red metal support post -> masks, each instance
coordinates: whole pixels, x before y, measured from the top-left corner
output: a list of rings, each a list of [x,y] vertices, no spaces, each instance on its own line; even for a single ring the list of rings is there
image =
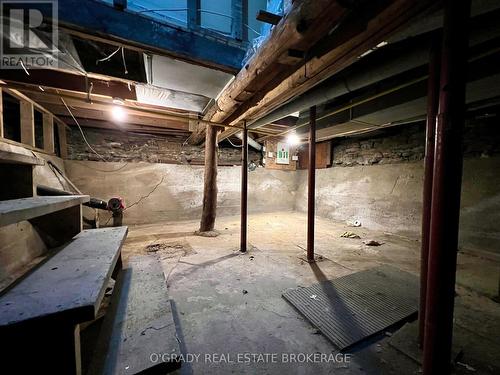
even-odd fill
[[[444,0],[444,19],[440,86],[439,113],[437,118],[431,216],[430,244],[429,249],[424,345],[423,370],[424,375],[440,375],[450,373],[456,268],[458,241],[461,185],[463,157],[462,152],[462,143],[465,112],[465,98],[468,18],[470,13],[470,0]]]
[[[435,133],[436,125],[436,118],[439,106],[440,72],[441,48],[441,37],[436,37],[433,42],[430,49],[429,64],[429,70],[427,98],[426,137],[425,152],[424,171],[423,194],[422,220],[421,237],[421,257],[420,280],[419,327],[419,346],[423,348],[426,305],[427,277],[431,212],[432,193],[434,162]]]
[[[310,109],[309,144],[309,154],[308,177],[308,208],[307,231],[307,259],[310,263],[314,262],[314,241],[315,219],[315,183],[316,161],[316,106],[312,106]]]
[[[245,121],[244,126],[242,133],[242,145],[241,186],[241,224],[240,247],[240,251],[243,253],[247,251],[247,220],[248,188],[248,132],[247,127]]]

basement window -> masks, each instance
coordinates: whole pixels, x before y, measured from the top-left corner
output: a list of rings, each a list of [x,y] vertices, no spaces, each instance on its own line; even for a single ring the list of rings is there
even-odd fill
[[[35,141],[35,147],[41,149],[45,148],[44,147],[43,128],[43,114],[40,110],[34,109],[34,119]]]
[[[21,142],[21,132],[20,109],[20,101],[16,98],[4,92],[2,96],[3,114],[3,118],[4,138],[12,140],[17,142]]]

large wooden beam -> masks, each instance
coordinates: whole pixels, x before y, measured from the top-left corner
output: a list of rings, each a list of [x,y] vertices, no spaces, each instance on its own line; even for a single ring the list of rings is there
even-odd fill
[[[217,202],[217,137],[218,129],[219,128],[207,125],[206,131],[205,152],[204,192],[202,214],[199,232],[205,232],[214,230],[215,225]]]
[[[272,31],[270,35],[257,52],[237,75],[235,79],[224,91],[217,101],[208,111],[204,119],[216,122],[222,122],[228,118],[240,104],[250,99],[266,85],[276,86],[284,78],[298,68],[298,66],[285,66],[280,63],[280,59],[284,55],[288,56],[288,50],[293,49],[305,51],[314,44],[332,28],[347,11],[337,1],[325,0],[296,0],[289,12]],[[204,129],[200,127],[194,134],[192,138],[193,144],[202,141]]]
[[[244,49],[226,43],[223,36],[210,38],[200,33],[195,33],[151,18],[146,15],[126,10],[120,11],[107,4],[90,0],[66,0],[59,2],[58,20],[60,27],[71,29],[108,39],[112,39],[125,45],[135,46],[143,50],[171,56],[189,62],[199,64],[233,73],[239,69],[245,53]]]
[[[122,123],[127,124],[146,125],[154,127],[175,129],[182,130],[188,130],[189,126],[187,121],[171,120],[167,118],[146,116],[139,114],[134,111],[130,111],[126,110],[127,114],[126,119],[122,122],[117,122],[112,116],[110,105],[106,108],[98,108],[94,109],[80,108],[71,108],[71,113],[78,119],[85,119],[106,120],[117,124],[118,125]],[[70,114],[67,109],[63,104],[58,105],[54,104],[46,104],[45,106],[54,114],[60,116],[69,116]]]
[[[47,87],[78,92],[88,93],[92,86],[92,94],[97,95],[101,95],[120,98],[124,100],[137,100],[134,86],[124,82],[94,78],[60,71],[39,69],[30,69],[29,76],[21,69],[0,69],[0,79],[8,83],[23,83],[31,85]]]
[[[338,35],[336,43],[329,43],[334,47],[324,53],[312,58],[275,86],[269,85],[262,89],[259,94],[241,103],[235,103],[232,108],[226,108],[226,113],[231,113],[231,117],[226,116],[226,123],[235,123],[245,119],[251,123],[253,119],[257,119],[267,114],[295,96],[303,94],[317,84],[355,62],[361,55],[381,42],[394,33],[417,15],[428,9],[435,2],[428,0],[417,1],[413,0],[395,0],[380,11],[371,20],[361,20],[362,24],[353,24],[345,28],[344,35]],[[226,100],[226,91],[219,96],[221,101]],[[232,135],[233,131],[228,131],[223,135],[228,136]]]

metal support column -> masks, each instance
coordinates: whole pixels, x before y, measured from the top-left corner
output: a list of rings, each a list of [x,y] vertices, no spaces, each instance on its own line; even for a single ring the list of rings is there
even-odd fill
[[[242,154],[241,177],[241,226],[240,247],[240,251],[243,253],[247,251],[247,205],[248,201],[247,197],[248,193],[248,132],[246,123],[245,121],[242,137]]]
[[[427,278],[430,227],[431,217],[432,187],[434,163],[435,132],[436,126],[436,117],[438,112],[439,102],[440,65],[441,53],[441,37],[436,38],[431,46],[429,60],[429,72],[427,96],[426,140],[425,149],[424,175],[423,190],[422,224],[421,235],[421,257],[420,280],[419,328],[419,346],[423,348],[426,304]]]
[[[432,198],[430,239],[428,267],[426,310],[424,337],[423,375],[446,374],[450,372],[456,269],[459,225],[460,201],[463,157],[462,152],[462,143],[465,109],[466,64],[467,52],[467,27],[470,10],[470,0],[444,0],[444,19],[440,87],[439,110],[436,127],[435,155]]]
[[[309,144],[309,154],[308,177],[308,209],[307,232],[307,259],[310,263],[314,262],[314,239],[315,217],[315,183],[316,161],[316,106],[312,106],[310,109]]]

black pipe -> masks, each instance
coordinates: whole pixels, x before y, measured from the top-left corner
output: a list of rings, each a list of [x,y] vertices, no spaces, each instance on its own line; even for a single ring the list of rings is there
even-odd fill
[[[67,190],[62,190],[43,185],[37,185],[37,195],[42,196],[62,196],[75,195],[75,193],[66,191]],[[108,203],[101,199],[91,197],[89,202],[82,204],[89,207],[105,210],[108,210]]]

